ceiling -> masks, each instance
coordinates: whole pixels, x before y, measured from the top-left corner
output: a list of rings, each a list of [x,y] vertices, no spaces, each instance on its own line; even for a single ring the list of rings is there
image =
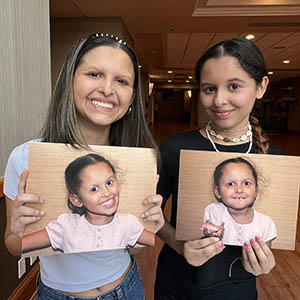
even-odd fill
[[[153,82],[168,84],[168,80],[172,80],[172,84],[185,84],[188,79],[191,85],[194,81],[193,69],[196,61],[207,48],[219,41],[234,37],[243,37],[250,33],[255,35],[254,40],[263,52],[269,71],[274,71],[270,78],[271,82],[300,76],[300,0],[171,0],[129,0],[125,1],[115,0],[104,1],[100,0],[50,0],[51,18],[75,18],[120,17],[123,21],[134,42],[134,46],[139,54],[144,69],[148,71]],[[282,64],[283,59],[290,59],[290,64]],[[171,70],[172,74],[167,73]]]

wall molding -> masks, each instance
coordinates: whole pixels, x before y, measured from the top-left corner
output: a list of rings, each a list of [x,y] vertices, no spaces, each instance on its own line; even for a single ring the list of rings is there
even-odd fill
[[[4,177],[1,177],[0,180],[0,200],[3,196],[4,197],[3,189],[4,181]]]
[[[20,300],[29,299],[27,300],[35,299],[36,291],[36,280],[39,273],[39,265],[37,262],[28,274],[21,282],[13,292],[7,300]]]

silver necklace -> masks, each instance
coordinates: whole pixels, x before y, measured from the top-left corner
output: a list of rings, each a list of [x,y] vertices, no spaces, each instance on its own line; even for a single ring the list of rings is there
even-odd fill
[[[210,135],[208,128],[208,126],[206,126],[206,134],[208,138],[216,152],[220,152],[217,148],[215,144]],[[249,147],[247,151],[246,150],[246,154],[250,153],[252,146],[252,135],[253,137],[252,131],[252,127],[251,130],[251,134],[249,136]],[[209,121],[208,125],[210,123]]]

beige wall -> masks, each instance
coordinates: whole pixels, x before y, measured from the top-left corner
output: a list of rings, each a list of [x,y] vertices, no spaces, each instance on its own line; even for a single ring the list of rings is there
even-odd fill
[[[15,0],[0,1],[0,41],[1,45],[0,66],[0,140],[1,144],[0,149],[0,177],[4,175],[5,166],[9,155],[12,149],[17,145],[27,140],[37,136],[45,116],[51,93],[50,78],[50,44],[49,21],[49,2],[44,0],[27,0],[25,1]]]

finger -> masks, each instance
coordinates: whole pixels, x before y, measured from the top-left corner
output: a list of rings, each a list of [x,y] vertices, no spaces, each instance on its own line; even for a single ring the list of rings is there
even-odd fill
[[[191,248],[196,249],[201,249],[207,247],[211,245],[216,245],[216,247],[219,243],[221,246],[220,239],[216,237],[209,237],[207,238],[201,239],[190,241],[188,242],[191,247]]]
[[[25,206],[23,206],[18,209],[19,216],[24,217],[40,217],[45,215],[45,211]]]
[[[249,244],[245,243],[242,249],[242,262],[244,266],[245,270],[251,273],[253,273],[253,270],[249,260],[248,255],[246,249],[246,248],[250,246]]]
[[[26,193],[22,194],[23,193],[19,194],[18,194],[16,199],[14,203],[14,207],[18,208],[19,207],[23,206],[28,203],[33,203],[40,204],[44,202],[43,198],[35,194],[30,194]]]
[[[157,194],[157,195],[146,197],[148,198],[144,199],[143,204],[145,205],[154,204],[158,206],[161,206],[163,198],[162,197],[162,196]]]
[[[155,221],[161,218],[163,215],[161,208],[162,207],[156,206],[155,206],[142,213],[140,216],[142,218],[146,221]]]
[[[28,172],[29,173],[27,169],[24,169],[22,173],[21,174],[18,186],[18,194],[26,193],[25,192],[26,188],[26,184],[28,176]]]
[[[249,265],[253,273],[258,274],[262,273],[261,272],[261,269],[256,253],[259,252],[259,248],[260,248],[256,242],[256,245],[253,245],[253,240],[252,240],[250,241],[251,245],[248,243],[244,243],[246,244],[245,248],[249,262]]]
[[[159,181],[160,175],[157,175],[156,178],[156,185],[157,185]]]

